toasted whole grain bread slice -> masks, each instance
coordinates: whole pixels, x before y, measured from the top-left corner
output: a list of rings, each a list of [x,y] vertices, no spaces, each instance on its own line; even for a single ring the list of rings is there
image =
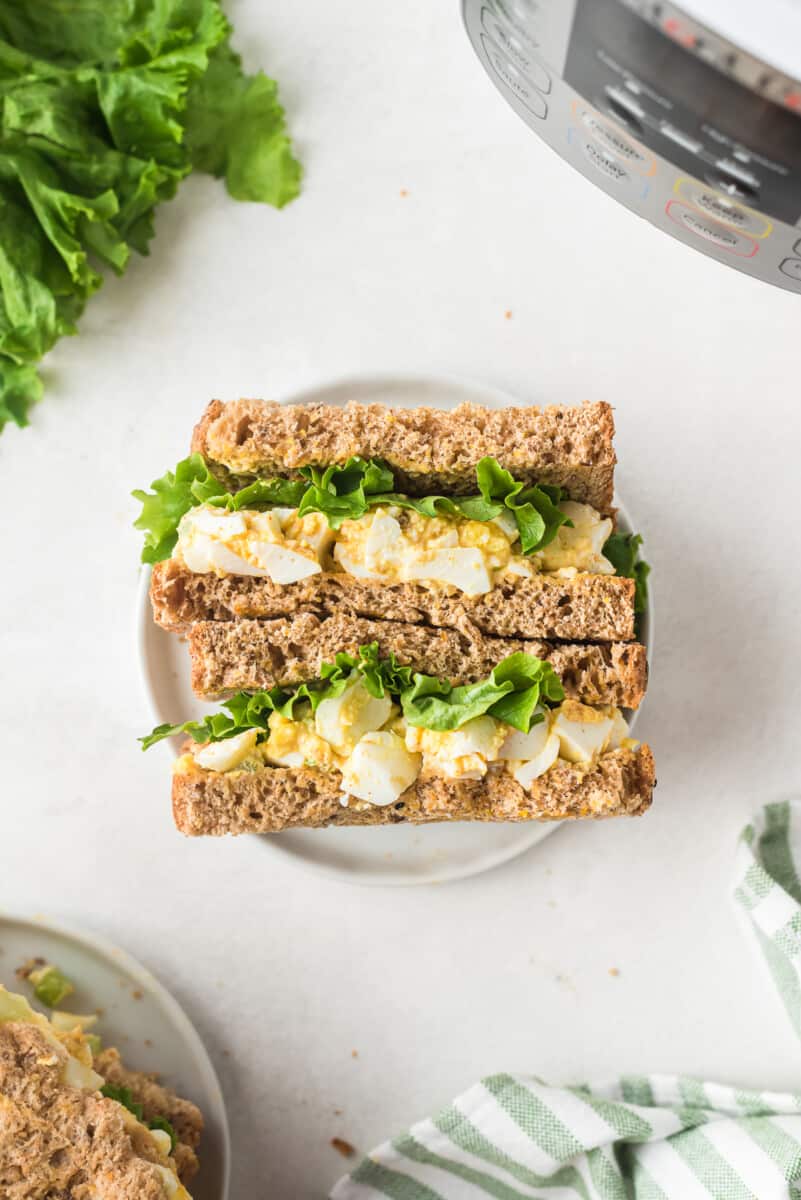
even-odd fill
[[[193,433],[192,450],[199,453],[224,476],[237,480],[259,475],[289,475],[304,466],[343,462],[352,455],[384,459],[396,472],[396,489],[414,495],[475,492],[475,466],[483,456],[492,456],[525,483],[543,483],[562,486],[572,500],[589,503],[605,515],[612,514],[614,459],[614,423],[611,405],[601,402],[573,406],[486,408],[464,403],[451,410],[428,408],[390,408],[380,404],[349,403],[343,407],[319,405],[286,405],[254,399],[242,399],[228,402],[211,401]]]
[[[156,1148],[148,1132],[141,1126],[132,1125],[122,1105],[96,1091],[87,1091],[63,1082],[63,1072],[68,1056],[66,1050],[55,1046],[35,1026],[22,1022],[0,1023],[0,1194],[4,1198],[93,1197],[97,1200],[165,1200],[165,1188]]]
[[[650,807],[655,780],[654,760],[649,747],[642,745],[635,750],[618,749],[603,755],[593,767],[584,769],[561,761],[533,783],[531,790],[524,790],[509,773],[491,770],[483,780],[450,780],[439,777],[419,778],[391,807],[342,805],[342,775],[308,768],[270,768],[252,772],[213,773],[200,768],[191,760],[173,777],[172,800],[176,828],[188,836],[278,832],[287,828],[465,821],[512,822],[640,815]]]
[[[175,1092],[159,1083],[157,1075],[138,1072],[128,1069],[123,1063],[119,1053],[113,1046],[102,1050],[95,1060],[95,1068],[109,1084],[130,1089],[135,1102],[142,1105],[144,1121],[149,1122],[158,1117],[166,1118],[173,1127],[176,1139],[173,1155],[179,1177],[187,1185],[197,1172],[199,1164],[196,1152],[200,1142],[204,1124],[201,1112],[193,1103],[180,1097]]]
[[[341,614],[457,629],[473,626],[476,631],[490,636],[571,640],[627,641],[635,637],[634,580],[615,576],[581,574],[570,580],[545,575],[503,580],[488,594],[471,598],[446,588],[413,583],[385,584],[340,573],[321,573],[284,586],[263,578],[192,573],[177,560],[168,559],[153,566],[150,593],[155,621],[164,628],[179,632],[198,621],[232,621],[241,618],[274,618],[304,612],[320,615]]]
[[[313,681],[319,677],[322,662],[332,662],[338,652],[356,653],[360,645],[377,642],[381,657],[394,653],[401,663],[457,684],[474,682],[488,675],[503,657],[522,650],[549,661],[561,679],[568,695],[589,704],[607,704],[636,709],[647,687],[646,649],[638,643],[568,644],[485,637],[472,629],[457,631],[338,615],[321,619],[305,612],[287,620],[261,621],[199,622],[189,628],[192,688],[200,698],[215,699],[243,690],[255,690]]]

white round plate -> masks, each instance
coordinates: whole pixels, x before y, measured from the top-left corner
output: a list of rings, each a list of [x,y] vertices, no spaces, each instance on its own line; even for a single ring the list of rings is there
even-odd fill
[[[200,1169],[190,1188],[194,1200],[227,1200],[230,1168],[230,1141],[223,1096],[213,1067],[199,1036],[178,1003],[150,972],[125,952],[92,935],[68,930],[42,917],[31,919],[0,912],[0,982],[12,991],[20,992],[36,1005],[28,988],[15,977],[15,970],[31,958],[39,956],[58,965],[77,988],[65,1003],[67,1010],[86,1013],[100,1008],[103,1014],[96,1029],[106,1045],[116,1045],[129,1069],[157,1073],[166,1085],[197,1104],[204,1117],[204,1130],[199,1151]]]
[[[264,845],[313,869],[350,882],[369,885],[405,885],[439,883],[471,876],[509,861],[543,839],[557,827],[554,823],[463,823],[377,827],[338,827],[321,830],[291,830],[261,838]],[[281,398],[283,403],[343,406],[348,401],[377,402],[396,407],[428,406],[449,409],[465,401],[491,408],[519,406],[523,401],[491,386],[442,377],[389,376],[348,379]],[[153,622],[148,596],[150,570],[142,569],[137,606],[137,641],[143,681],[153,725],[197,719],[220,706],[199,701],[191,692],[188,653],[180,639],[163,631]],[[653,619],[651,606],[641,635],[650,652]],[[625,531],[631,530],[628,515],[619,503],[618,524]],[[174,746],[164,743],[172,758],[182,739],[176,738]]]

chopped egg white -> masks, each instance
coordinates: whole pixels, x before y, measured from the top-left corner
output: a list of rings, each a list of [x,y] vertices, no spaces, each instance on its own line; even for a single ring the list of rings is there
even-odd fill
[[[317,733],[340,753],[349,753],[364,734],[381,729],[391,715],[393,705],[389,696],[373,697],[367,689],[362,678],[358,676],[340,696],[328,698],[320,702],[315,713],[315,728]]]
[[[228,739],[212,742],[195,752],[194,759],[197,765],[204,769],[217,772],[224,772],[234,769],[256,749],[258,730],[251,729]]]
[[[154,1170],[159,1173],[167,1200],[191,1200],[190,1195],[180,1182],[174,1172],[170,1169],[160,1164],[152,1164]]]
[[[91,1029],[97,1024],[98,1018],[97,1014],[77,1014],[59,1010],[53,1010],[51,1014],[51,1023],[54,1029],[62,1033],[70,1033],[78,1029],[84,1031]]]
[[[543,572],[583,571],[598,574],[615,574],[614,566],[602,555],[603,547],[613,530],[613,522],[609,519],[602,519],[597,511],[588,505],[570,501],[562,501],[560,507],[573,523],[572,527],[565,525],[560,526],[553,541],[532,556]]]
[[[535,779],[539,778],[556,762],[560,752],[560,739],[556,734],[552,733],[547,736],[541,749],[529,759],[515,766],[512,772],[514,778],[524,789],[528,790]]]
[[[333,538],[323,514],[313,513],[299,518],[295,509],[275,509],[264,512],[246,510],[231,512],[206,505],[188,511],[179,523],[177,544],[173,555],[195,573],[224,575],[229,574],[271,578],[273,582],[284,585],[295,582],[321,572],[320,556]]]
[[[488,763],[497,760],[499,750],[507,735],[509,727],[487,715],[469,721],[455,731],[436,731],[408,725],[405,736],[406,746],[411,750],[422,751],[426,765],[447,778],[480,779],[486,774]]]
[[[279,507],[263,512],[247,510],[232,512],[203,504],[185,514],[179,525],[174,557],[195,573],[265,577],[282,586],[334,568],[356,577],[387,582],[423,582],[451,587],[469,596],[486,595],[502,577],[527,577],[540,570],[568,578],[580,572],[614,574],[614,566],[602,555],[603,547],[614,526],[589,505],[566,501],[560,505],[574,525],[560,527],[552,543],[529,557],[521,553],[517,523],[509,510],[484,523],[459,516],[430,517],[398,506],[381,504],[357,519],[344,521],[339,530],[331,530],[323,513],[309,513],[300,518],[296,509]]]
[[[553,722],[552,729],[559,739],[561,757],[572,763],[586,763],[592,761],[606,746],[613,731],[614,723],[612,716],[607,715],[607,710],[594,708],[569,699],[561,705]]]
[[[540,754],[545,746],[550,734],[550,726],[548,714],[539,709],[542,720],[532,725],[529,731],[525,733],[507,726],[508,733],[498,752],[498,758],[504,760],[529,760]]]
[[[343,522],[336,539],[333,554],[335,560],[344,571],[355,576],[390,582],[432,581],[454,587],[469,596],[481,595],[493,590],[495,573],[506,568],[513,557],[511,546],[518,536],[516,524],[512,520],[513,530],[505,523],[469,521],[463,518],[428,517],[413,511],[379,507],[357,520]]]
[[[413,784],[419,773],[422,760],[420,754],[412,753],[406,746],[402,738],[395,733],[387,731],[373,731],[365,734],[357,744],[342,770],[342,786],[345,794],[378,806],[385,806],[395,803],[403,792]]]
[[[157,1129],[150,1129],[149,1133],[159,1152],[166,1157],[170,1157],[172,1146],[172,1140],[169,1135],[165,1130]]]
[[[605,750],[637,746],[628,736],[628,726],[618,708],[596,708],[568,698],[555,708],[541,707],[536,713],[543,718],[524,733],[486,714],[471,720],[458,729],[441,731],[408,725],[389,696],[373,697],[357,676],[341,695],[321,701],[315,713],[304,703],[293,719],[271,713],[267,738],[257,745],[261,732],[254,730],[195,752],[194,762],[210,770],[236,770],[245,759],[288,768],[308,767],[342,773],[343,805],[348,806],[350,797],[379,806],[393,804],[421,773],[456,780],[482,780],[491,769],[506,771],[526,790],[559,760],[581,766],[593,763]]]
[[[612,718],[612,728],[609,739],[608,745],[610,749],[616,749],[622,746],[625,742],[630,742],[628,725],[619,709],[615,709]]]

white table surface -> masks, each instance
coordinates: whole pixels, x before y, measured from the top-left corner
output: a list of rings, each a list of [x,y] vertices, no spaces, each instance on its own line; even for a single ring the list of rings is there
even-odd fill
[[[4,497],[0,633],[3,814],[0,906],[57,916],[121,942],[172,987],[205,1038],[226,1090],[234,1142],[233,1198],[322,1196],[346,1165],[328,1143],[337,1134],[364,1150],[447,1101],[484,1073],[511,1069],[569,1082],[629,1071],[681,1071],[749,1086],[799,1087],[801,1050],[735,919],[728,895],[735,838],[754,806],[798,789],[798,698],[801,310],[798,298],[725,269],[642,224],[565,166],[508,111],[473,57],[452,1],[414,0],[366,9],[340,0],[273,4],[239,0],[230,7],[249,66],[263,64],[278,76],[307,175],[302,198],[282,212],[235,204],[213,180],[192,179],[159,215],[153,253],[93,299],[79,335],[49,357],[46,396],[30,430],[0,437]],[[515,864],[461,883],[413,890],[364,890],[303,873],[251,840],[184,840],[172,828],[164,756],[140,754],[135,739],[148,725],[132,643],[139,542],[129,492],[174,465],[207,398],[277,394],[355,371],[445,371],[485,380],[537,402],[607,398],[617,406],[620,487],[644,529],[659,601],[658,644],[640,733],[656,748],[660,788],[646,819],[565,827]]]

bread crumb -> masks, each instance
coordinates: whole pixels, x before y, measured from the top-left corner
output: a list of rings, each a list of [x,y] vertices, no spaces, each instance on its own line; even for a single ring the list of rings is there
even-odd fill
[[[139,1000],[143,999],[144,993],[138,988],[133,990],[132,994],[133,1000]]]
[[[511,320],[513,315],[512,310],[505,310],[504,315],[504,316],[506,320]]]
[[[357,1049],[356,1051],[354,1048],[351,1052],[351,1057],[355,1059],[359,1057]]]
[[[609,975],[613,977],[620,977],[620,970],[616,967],[610,967],[609,970]]]
[[[40,956],[36,956],[26,961],[21,967],[16,968],[15,974],[19,979],[23,980],[27,979],[33,970],[37,967],[45,965],[46,960]]]
[[[343,1111],[343,1110],[339,1108],[335,1108],[333,1111],[334,1115],[338,1116],[342,1115]]]
[[[399,193],[401,198],[405,198],[408,197],[408,190],[405,188],[401,188]]]
[[[144,1041],[144,1045],[148,1047],[152,1047],[153,1043],[151,1039],[145,1037]]]
[[[332,1137],[329,1144],[338,1151],[343,1157],[350,1158],[356,1153],[355,1148],[347,1141],[339,1137]]]

